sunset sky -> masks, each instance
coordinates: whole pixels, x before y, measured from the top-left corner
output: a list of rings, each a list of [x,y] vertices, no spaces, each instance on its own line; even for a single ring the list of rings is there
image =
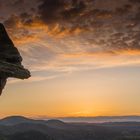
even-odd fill
[[[11,0],[0,0],[0,20],[5,26],[9,34],[15,45],[19,50],[24,60],[23,62],[24,66],[30,70],[32,74],[31,78],[25,81],[14,79],[9,79],[6,87],[3,92],[3,94],[0,98],[0,118],[5,116],[14,115],[22,115],[34,117],[65,117],[72,116],[76,117],[81,116],[101,116],[140,115],[140,0]]]

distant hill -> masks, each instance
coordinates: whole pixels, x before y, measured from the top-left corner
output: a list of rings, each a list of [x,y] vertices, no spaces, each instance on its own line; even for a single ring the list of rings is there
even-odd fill
[[[91,117],[70,117],[54,119],[46,120],[45,118],[41,120],[35,119],[30,119],[23,116],[11,116],[4,118],[0,120],[0,124],[8,125],[12,125],[26,122],[31,123],[44,123],[42,124],[47,123],[49,125],[55,125],[53,124],[63,125],[65,121],[65,125],[67,121],[68,122],[73,123],[71,122],[78,123],[98,123],[115,122],[140,122],[140,116],[107,116]]]
[[[46,124],[51,125],[64,125],[67,124],[62,121],[54,119],[52,119],[47,121],[46,120]]]
[[[21,116],[9,116],[11,117],[7,117],[0,120],[0,125],[15,125],[21,123],[30,123],[34,122],[34,120]]]
[[[53,120],[49,120],[45,122],[46,125],[52,128],[66,129],[73,126],[71,125],[73,124],[62,122],[64,121],[57,120],[51,119]]]
[[[116,122],[96,123],[68,123],[58,120],[47,120],[49,121],[42,120],[38,120],[30,119],[20,116],[11,116],[0,120],[0,140],[51,140],[140,140],[140,122]]]

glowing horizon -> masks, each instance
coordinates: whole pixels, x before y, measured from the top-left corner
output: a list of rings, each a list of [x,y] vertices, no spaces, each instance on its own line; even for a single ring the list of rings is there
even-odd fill
[[[139,18],[139,1],[123,0],[106,0],[106,4],[103,0],[82,0],[78,1],[54,0],[32,0],[30,1],[26,0],[20,1],[14,0],[12,1],[8,0],[6,1],[2,0],[0,17],[6,28],[10,36],[22,55],[24,65],[31,70],[32,76],[29,80],[23,81],[13,79],[9,79],[8,84],[0,100],[0,117],[14,115],[19,115],[35,117],[40,116],[56,117],[83,116],[113,116],[136,115],[140,115],[140,104],[139,100],[140,82],[140,39],[139,35],[140,31]]]

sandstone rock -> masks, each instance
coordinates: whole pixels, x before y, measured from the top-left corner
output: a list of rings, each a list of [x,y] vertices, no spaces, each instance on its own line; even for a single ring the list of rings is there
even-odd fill
[[[3,24],[0,23],[0,96],[2,92],[2,91],[6,84],[7,78],[11,77],[16,78],[22,79],[26,79],[30,77],[30,72],[22,66],[21,61],[22,63],[22,58],[19,52],[15,46],[14,45],[12,41],[9,37],[3,25]]]

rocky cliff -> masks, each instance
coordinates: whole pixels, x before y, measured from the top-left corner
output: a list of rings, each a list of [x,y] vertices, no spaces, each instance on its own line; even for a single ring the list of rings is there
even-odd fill
[[[15,46],[14,45],[12,41],[9,37],[3,25],[3,24],[0,23],[0,96],[2,92],[2,91],[6,84],[7,78],[11,77],[16,78],[22,79],[26,79],[30,77],[30,72],[22,66],[21,61],[22,63],[22,58],[19,52]]]

